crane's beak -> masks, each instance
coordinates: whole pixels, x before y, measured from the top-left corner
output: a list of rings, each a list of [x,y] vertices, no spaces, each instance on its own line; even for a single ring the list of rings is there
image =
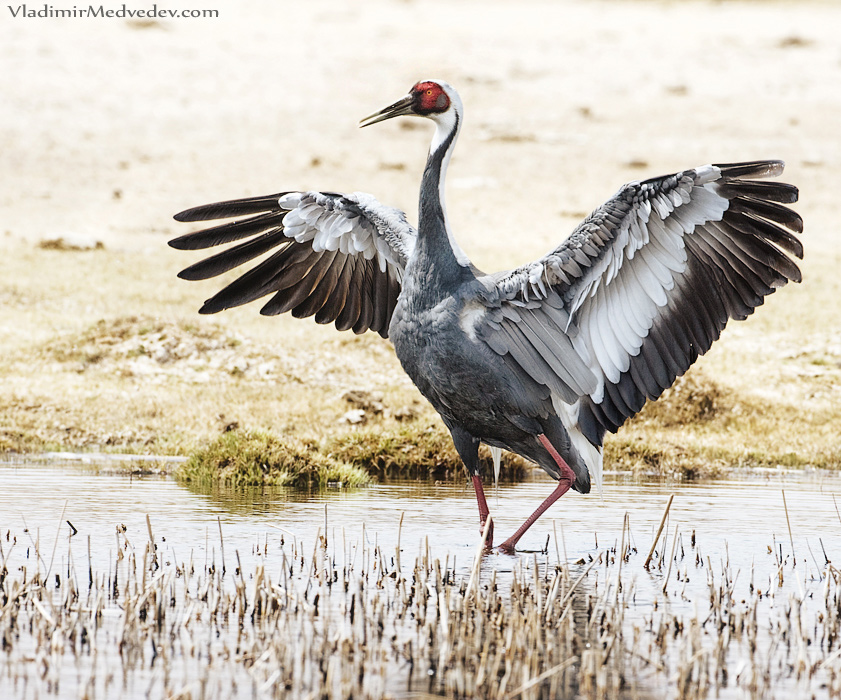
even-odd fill
[[[416,114],[413,110],[414,99],[412,95],[407,95],[395,103],[361,120],[359,126],[364,127],[395,117]]]

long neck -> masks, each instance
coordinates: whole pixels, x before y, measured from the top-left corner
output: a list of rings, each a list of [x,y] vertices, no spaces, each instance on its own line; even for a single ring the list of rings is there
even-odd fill
[[[472,276],[469,260],[454,239],[448,225],[444,200],[444,183],[446,171],[460,130],[461,114],[453,109],[451,118],[436,120],[436,130],[422,179],[420,194],[419,221],[419,234],[416,246],[415,262],[421,266],[429,278],[425,283],[430,290],[438,289],[445,294],[454,285]]]

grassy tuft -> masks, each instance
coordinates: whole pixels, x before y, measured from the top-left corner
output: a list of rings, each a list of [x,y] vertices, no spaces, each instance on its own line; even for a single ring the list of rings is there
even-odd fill
[[[262,484],[301,487],[324,486],[335,481],[349,487],[368,484],[373,476],[380,481],[396,478],[451,480],[464,476],[464,468],[448,432],[433,425],[409,425],[392,432],[375,429],[356,431],[331,438],[320,445],[314,440],[301,440],[263,431],[237,429],[224,433],[207,446],[194,453],[177,471],[175,477],[182,481],[202,484],[219,483],[235,487]],[[530,468],[528,462],[514,455],[506,454],[503,459],[500,480],[520,481]],[[480,455],[487,476],[492,473],[490,453],[484,449]]]
[[[325,451],[339,459],[363,467],[383,481],[392,478],[429,478],[441,480],[459,478],[464,474],[464,467],[448,432],[442,427],[417,421],[401,427],[394,432],[373,429],[359,430],[332,438],[325,446]],[[527,461],[513,454],[504,453],[499,478],[506,481],[522,480],[531,467]],[[489,449],[482,447],[480,454],[484,475],[492,475],[492,464]]]
[[[733,409],[737,400],[732,391],[711,380],[702,372],[696,368],[675,381],[674,385],[665,391],[658,400],[646,404],[638,419],[663,427],[697,425],[718,419]]]
[[[805,412],[803,407],[753,393],[741,392],[712,380],[696,366],[655,402],[649,402],[636,418],[630,421],[615,435],[609,435],[605,442],[605,464],[608,469],[691,478],[719,477],[739,468],[816,468],[837,470],[841,465],[841,446],[834,440],[831,426],[837,422],[837,409],[812,406]]]
[[[604,463],[611,471],[630,471],[638,475],[651,475],[675,477],[690,480],[694,479],[717,478],[724,476],[735,463],[702,447],[659,436],[653,439],[645,440],[633,436],[627,437],[622,433],[606,441],[604,451]]]
[[[197,359],[206,360],[238,347],[242,341],[224,334],[214,326],[198,326],[190,322],[175,322],[150,316],[132,315],[100,320],[83,331],[46,344],[47,353],[60,363],[76,363],[75,370],[82,373],[96,365],[106,365],[105,369],[131,375],[130,369],[125,363],[145,358],[157,365],[195,364]]]
[[[222,434],[211,444],[195,453],[178,470],[175,475],[178,480],[196,483],[221,483],[236,487],[259,484],[295,487],[323,487],[334,483],[346,486],[361,486],[370,482],[370,477],[365,470],[321,453],[312,443],[287,437],[281,437],[264,431],[234,430]]]

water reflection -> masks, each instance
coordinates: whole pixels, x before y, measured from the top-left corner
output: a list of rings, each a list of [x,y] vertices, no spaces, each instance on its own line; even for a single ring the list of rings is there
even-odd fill
[[[91,566],[107,566],[117,527],[125,527],[128,538],[148,538],[147,514],[154,532],[176,554],[202,556],[218,548],[220,523],[228,556],[235,551],[248,558],[257,541],[272,544],[291,537],[311,544],[319,531],[333,540],[355,541],[363,536],[391,552],[397,545],[398,529],[403,550],[411,556],[420,551],[428,537],[437,557],[451,556],[467,568],[479,536],[475,499],[468,483],[398,482],[350,490],[307,491],[259,487],[241,490],[180,484],[169,478],[101,474],[76,466],[30,465],[0,465],[0,528],[26,527],[31,538],[69,538],[69,521],[78,533],[73,542],[91,541]],[[694,532],[702,555],[717,558],[729,555],[731,562],[746,567],[775,547],[790,555],[792,540],[799,559],[814,570],[827,559],[841,561],[840,520],[832,494],[841,494],[841,480],[837,474],[764,472],[727,480],[686,483],[607,474],[603,496],[568,494],[543,517],[521,542],[521,547],[572,561],[586,559],[600,548],[619,544],[625,513],[629,515],[631,544],[640,550],[649,548],[669,494],[676,493],[666,530],[670,538],[677,524],[685,540]],[[554,483],[537,472],[529,482],[488,488],[498,538],[509,535],[551,490]],[[484,566],[510,569],[510,557],[493,555]],[[788,523],[783,505],[783,489],[788,509]]]
[[[190,530],[221,517],[222,522],[251,533],[270,522],[298,531],[301,537],[312,536],[323,523],[326,505],[329,528],[357,528],[364,522],[388,542],[402,512],[407,543],[415,535],[434,534],[437,546],[461,546],[466,539],[472,545],[478,532],[478,518],[472,490],[467,483],[398,482],[353,490],[333,489],[308,491],[263,487],[238,490],[180,484],[166,477],[101,474],[81,467],[45,465],[0,465],[0,516],[6,525],[12,517],[34,528],[56,528],[61,512],[86,534],[99,534],[105,522],[122,523],[146,531],[145,514],[169,527]],[[840,524],[831,495],[841,493],[841,480],[837,474],[766,472],[735,479],[698,482],[677,482],[659,479],[635,479],[626,475],[606,475],[603,495],[566,495],[534,528],[535,534],[522,544],[525,549],[541,549],[554,519],[564,524],[571,556],[590,550],[595,544],[593,532],[608,538],[621,529],[624,512],[629,512],[634,536],[647,536],[659,520],[666,497],[673,492],[677,494],[670,517],[702,529],[706,534],[764,538],[767,534],[787,535],[787,527],[781,492],[785,490],[792,528],[796,536],[828,534]],[[551,490],[554,482],[536,472],[529,482],[488,487],[489,500],[499,536],[516,527]]]

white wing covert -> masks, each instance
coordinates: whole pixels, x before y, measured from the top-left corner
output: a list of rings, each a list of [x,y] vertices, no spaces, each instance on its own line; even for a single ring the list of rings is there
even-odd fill
[[[746,179],[780,175],[784,166],[778,160],[726,165],[710,165],[664,177],[630,183],[590,216],[555,250],[532,264],[495,276],[501,306],[480,329],[483,339],[500,354],[509,353],[533,379],[546,385],[569,406],[581,430],[592,444],[600,446],[605,430],[613,431],[641,409],[647,399],[656,399],[716,340],[730,318],[745,319],[772,291],[790,281],[800,282],[800,271],[789,256],[803,258],[802,244],[793,234],[802,232],[802,218],[782,204],[797,202],[797,189],[791,185]]]
[[[401,286],[403,271],[418,234],[400,210],[383,205],[370,195],[363,193],[342,194],[326,192],[285,192],[272,195],[210,204],[187,210],[174,216],[179,221],[199,221],[245,216],[249,217],[172,239],[169,244],[176,249],[203,249],[249,238],[183,270],[178,277],[190,280],[202,280],[221,274],[274,250],[272,254],[206,301],[199,313],[207,314],[244,304],[270,294],[275,295],[260,309],[263,315],[273,315],[291,311],[293,316],[301,318],[314,315],[317,323],[334,323],[339,330],[351,329],[358,334],[370,329],[385,337]]]

